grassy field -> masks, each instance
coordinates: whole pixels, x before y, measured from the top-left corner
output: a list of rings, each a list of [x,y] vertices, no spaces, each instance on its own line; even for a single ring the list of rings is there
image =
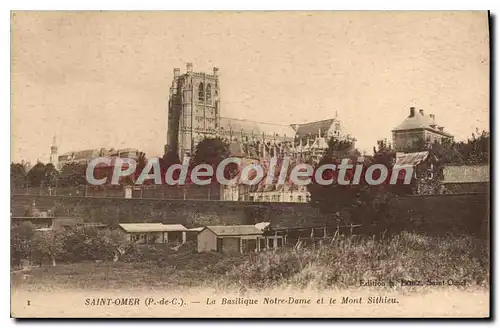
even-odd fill
[[[23,290],[44,291],[67,289],[100,290],[133,289],[182,289],[195,287],[246,290],[256,290],[270,288],[284,288],[288,286],[310,289],[350,289],[360,287],[360,280],[368,281],[372,280],[384,282],[405,280],[438,281],[447,280],[466,281],[465,288],[484,289],[489,286],[489,255],[486,241],[467,237],[427,237],[415,234],[403,233],[389,239],[379,240],[368,238],[341,237],[334,240],[326,240],[322,247],[298,250],[286,249],[260,253],[255,256],[245,255],[225,255],[217,253],[198,254],[188,249],[167,255],[162,263],[152,260],[128,263],[124,262],[108,263],[85,262],[65,264],[61,263],[54,267],[46,266],[12,274],[12,285]],[[392,288],[404,288],[397,284]]]

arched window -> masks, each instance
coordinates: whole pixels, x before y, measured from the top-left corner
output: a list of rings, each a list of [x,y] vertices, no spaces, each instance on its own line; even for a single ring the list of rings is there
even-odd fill
[[[200,83],[198,89],[198,98],[200,102],[203,102],[205,97],[204,96],[204,84],[202,83]]]
[[[211,103],[211,85],[209,84],[207,84],[206,89],[206,101],[207,103]]]

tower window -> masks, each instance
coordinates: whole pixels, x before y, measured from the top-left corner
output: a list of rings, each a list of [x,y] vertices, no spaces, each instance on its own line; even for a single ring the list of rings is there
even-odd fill
[[[211,86],[209,83],[206,87],[206,101],[207,103],[211,103]]]
[[[198,98],[200,102],[203,102],[205,97],[204,92],[204,84],[202,83],[200,83],[198,89]]]

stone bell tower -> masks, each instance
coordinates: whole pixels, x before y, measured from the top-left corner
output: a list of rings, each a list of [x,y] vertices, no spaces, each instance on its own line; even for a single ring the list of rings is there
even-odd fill
[[[220,95],[219,72],[218,68],[214,67],[212,73],[193,72],[193,65],[188,63],[184,74],[180,75],[180,69],[174,68],[174,76],[170,90],[168,109],[168,122],[167,151],[173,151],[177,152],[181,161],[184,156],[192,156],[198,142],[206,138],[215,137],[220,125]]]

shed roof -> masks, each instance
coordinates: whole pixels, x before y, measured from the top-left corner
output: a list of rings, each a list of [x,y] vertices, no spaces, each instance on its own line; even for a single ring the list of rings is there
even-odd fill
[[[206,228],[210,230],[219,236],[227,236],[248,235],[261,235],[263,231],[257,228],[253,225],[234,225],[232,226],[207,226]]]
[[[425,152],[420,152],[401,154],[397,154],[396,157],[396,161],[394,165],[396,167],[400,167],[415,166],[423,162],[427,159],[429,155],[429,151],[423,151]]]
[[[188,231],[199,232],[203,230],[205,228],[203,227],[198,227],[194,228],[190,228],[186,230]]]
[[[118,225],[127,232],[158,232],[181,231],[188,231],[183,225],[179,224],[167,224],[167,225],[160,223],[122,223]]]
[[[255,227],[259,229],[260,230],[265,230],[266,228],[270,226],[270,222],[260,222],[256,224],[255,223]]]
[[[480,166],[445,166],[443,172],[443,183],[468,183],[489,182],[490,178],[490,167],[487,165],[482,165]]]

